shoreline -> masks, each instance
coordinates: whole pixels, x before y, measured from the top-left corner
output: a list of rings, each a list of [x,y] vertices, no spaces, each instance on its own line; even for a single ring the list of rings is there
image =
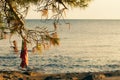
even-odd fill
[[[116,70],[118,71],[107,71],[103,72],[105,71],[101,72],[85,72],[79,73],[81,72],[77,73],[73,72],[75,73],[63,73],[51,74],[47,74],[38,72],[30,71],[21,71],[23,72],[19,71],[0,71],[0,80],[120,80],[120,70]]]

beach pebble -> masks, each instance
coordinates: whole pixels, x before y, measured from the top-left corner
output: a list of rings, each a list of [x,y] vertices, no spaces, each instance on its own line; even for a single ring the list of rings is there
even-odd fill
[[[87,76],[82,80],[103,80],[105,77],[105,75],[103,74],[91,74]]]
[[[78,80],[78,78],[77,77],[73,77],[72,80]]]
[[[0,75],[0,80],[3,80],[3,76]]]
[[[55,77],[49,76],[44,79],[45,80],[65,80],[59,77]]]

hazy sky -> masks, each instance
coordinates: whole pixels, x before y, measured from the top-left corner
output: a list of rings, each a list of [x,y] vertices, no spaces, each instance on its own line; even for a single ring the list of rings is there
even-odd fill
[[[90,2],[89,7],[87,7],[87,8],[83,10],[84,9],[70,9],[66,11],[66,17],[63,18],[72,19],[120,19],[120,0],[92,0],[94,1]],[[35,9],[31,9],[29,12],[28,16],[25,18],[30,19],[36,19],[41,18],[41,17],[40,13],[37,13],[33,11]]]

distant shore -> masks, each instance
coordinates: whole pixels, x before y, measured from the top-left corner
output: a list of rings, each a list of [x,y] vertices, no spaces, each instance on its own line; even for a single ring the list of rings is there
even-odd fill
[[[102,72],[92,72],[78,73],[67,73],[53,74],[46,74],[37,72],[29,71],[22,71],[24,72],[16,71],[0,71],[0,80],[120,80],[120,71],[116,71]]]

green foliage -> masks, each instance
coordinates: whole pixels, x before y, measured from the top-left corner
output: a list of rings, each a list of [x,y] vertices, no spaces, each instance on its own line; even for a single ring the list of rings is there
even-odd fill
[[[47,4],[51,4],[54,3],[54,4],[58,3],[63,5],[64,4],[65,5],[66,4],[71,7],[87,7],[88,3],[92,0],[12,0],[10,1],[14,1],[19,5],[25,6],[31,4],[38,4],[42,5]],[[46,5],[46,6],[47,6],[48,5]]]
[[[11,31],[11,34],[17,33],[24,39],[28,42],[34,41],[37,42],[35,41],[40,41],[43,45],[48,44],[49,41],[52,45],[59,45],[59,37],[58,37],[56,32],[57,28],[57,24],[61,18],[64,19],[63,15],[65,12],[65,10],[71,7],[74,8],[78,7],[80,8],[84,8],[88,6],[88,3],[92,0],[0,0],[0,9],[1,7],[0,12],[3,12],[2,13],[2,14],[0,13],[0,23],[2,20],[1,16],[4,16],[4,21],[2,22],[4,22],[8,25],[5,27]],[[53,31],[50,31],[45,28],[45,27],[37,29],[31,29],[33,30],[27,29],[26,28],[24,24],[24,21],[25,17],[27,14],[29,10],[29,7],[33,5],[35,5],[37,6],[36,9],[37,12],[41,12],[42,13],[42,17],[45,17],[45,19],[54,19],[53,25],[54,29]],[[48,17],[49,12],[53,12],[55,14],[50,17]],[[55,34],[52,34],[53,33]]]
[[[23,39],[24,37],[24,33],[27,36],[31,35],[29,34],[30,30],[27,30],[24,24],[24,19],[27,14],[29,10],[29,7],[33,5],[36,5],[37,7],[37,11],[42,13],[42,16],[46,18],[44,19],[48,19],[48,15],[51,10],[54,14],[55,13],[54,15],[50,17],[50,19],[54,19],[54,23],[60,22],[59,21],[59,19],[63,18],[63,14],[65,13],[65,10],[69,8],[69,6],[74,8],[77,7],[84,8],[88,6],[88,3],[92,0],[1,0],[0,3],[2,9],[0,9],[0,12],[2,12],[3,14],[0,13],[0,23],[2,21],[1,19],[1,15],[2,17],[4,13],[4,19],[5,19],[4,22],[8,24],[7,27],[8,28],[9,28],[12,34],[15,33],[16,33],[20,34]],[[34,33],[38,32],[37,34],[39,34],[34,36],[38,36],[42,34],[40,32],[45,33],[47,32],[43,30],[44,31],[40,31],[32,30],[32,33]],[[55,32],[57,28],[57,25],[56,24],[52,24],[55,29],[52,31]],[[59,39],[54,39],[52,43],[56,42],[57,44],[58,40]],[[47,31],[48,34],[50,35],[49,31]],[[36,40],[36,38],[33,39]],[[45,35],[47,34],[43,34]],[[42,37],[41,38],[42,40]]]
[[[88,3],[92,0],[63,0],[63,2],[64,2],[72,7],[77,7],[84,8],[88,6]]]

